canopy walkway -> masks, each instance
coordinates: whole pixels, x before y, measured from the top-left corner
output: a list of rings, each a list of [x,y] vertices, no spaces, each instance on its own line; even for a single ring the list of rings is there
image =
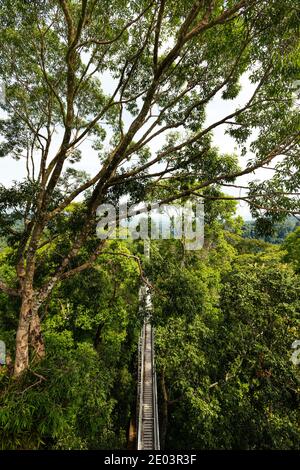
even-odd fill
[[[140,289],[141,303],[141,308],[145,309],[145,314],[144,321],[139,341],[138,372],[137,414],[137,450],[160,450],[159,435],[158,406],[157,401],[157,387],[155,365],[154,342],[154,329],[151,323],[151,297],[145,286]]]

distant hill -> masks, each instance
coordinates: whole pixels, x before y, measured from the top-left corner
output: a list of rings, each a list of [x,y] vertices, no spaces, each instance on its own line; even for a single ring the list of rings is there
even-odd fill
[[[273,230],[271,235],[262,235],[258,233],[255,220],[245,221],[243,228],[243,238],[256,239],[262,240],[269,243],[278,244],[282,243],[286,236],[290,233],[294,231],[296,227],[300,226],[300,222],[295,216],[289,216],[282,222],[274,224]]]

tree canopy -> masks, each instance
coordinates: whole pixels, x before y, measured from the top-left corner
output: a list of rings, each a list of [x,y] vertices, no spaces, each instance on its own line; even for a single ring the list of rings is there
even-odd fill
[[[134,407],[135,355],[141,317],[138,308],[138,292],[141,282],[151,284],[155,309],[163,441],[167,447],[191,444],[208,448],[299,448],[299,387],[297,370],[289,360],[290,345],[299,332],[299,229],[289,235],[282,246],[273,247],[271,235],[288,215],[299,216],[299,139],[300,119],[298,97],[300,69],[299,3],[294,0],[68,0],[0,0],[0,79],[5,87],[5,100],[0,100],[0,164],[13,161],[25,170],[22,178],[0,187],[0,331],[8,350],[7,366],[0,369],[0,446],[12,448],[100,448],[126,445],[126,425]],[[139,242],[98,239],[96,231],[99,204],[113,203],[117,210],[123,197],[129,203],[205,201],[205,242],[201,251],[188,254],[179,240],[155,241],[150,264],[142,257]],[[265,234],[265,241],[248,238],[241,218],[234,213],[238,200],[247,202],[256,221],[256,235]],[[236,150],[229,152],[213,136],[217,129],[232,137]],[[220,104],[221,118],[209,114],[209,106],[216,102]],[[258,173],[267,176],[241,184],[240,178]],[[169,431],[182,425],[180,437]],[[86,171],[92,160],[96,158],[93,173]],[[233,189],[243,191],[239,196],[227,193]],[[233,427],[241,431],[237,436],[227,430]]]
[[[6,85],[6,102],[1,105],[5,113],[0,124],[0,156],[26,160],[26,173],[23,180],[9,187],[1,187],[1,231],[16,249],[16,289],[1,282],[2,290],[22,297],[22,303],[15,370],[18,375],[28,364],[28,339],[29,317],[35,318],[32,328],[36,340],[39,336],[38,308],[58,282],[89,265],[95,258],[94,254],[80,265],[81,252],[88,239],[94,238],[97,206],[106,201],[117,201],[122,194],[134,201],[156,199],[160,202],[169,202],[192,194],[196,197],[222,198],[222,185],[232,184],[238,176],[248,174],[278,158],[272,178],[262,183],[251,183],[247,197],[255,214],[262,209],[265,217],[277,218],[284,214],[297,212],[299,129],[299,113],[295,101],[295,85],[299,72],[299,9],[293,0],[283,3],[279,0],[197,1],[174,2],[170,0],[101,2],[94,0],[66,0],[38,2],[14,2],[4,0],[0,2],[2,47],[0,75]],[[70,247],[51,274],[37,287],[34,273],[44,259],[39,247],[56,236],[68,207],[79,195],[82,199],[81,207],[72,212],[64,234],[59,235]],[[238,97],[241,76],[246,76],[253,89],[247,102],[215,122],[207,123],[205,110],[208,103],[219,93],[225,101]],[[212,131],[222,125],[239,145],[241,160],[235,155],[225,155],[212,145]],[[98,153],[99,163],[95,175],[76,170],[76,162],[89,156],[90,150],[82,147],[84,140]],[[44,347],[40,344],[35,347],[42,356]],[[94,253],[102,249],[94,241]],[[250,149],[253,156],[246,158]]]

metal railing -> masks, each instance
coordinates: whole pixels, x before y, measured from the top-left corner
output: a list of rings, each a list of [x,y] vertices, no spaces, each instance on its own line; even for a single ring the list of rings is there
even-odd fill
[[[145,328],[145,324],[143,324],[139,341],[139,362],[138,383],[137,406],[137,448],[138,450],[142,448],[142,433],[143,411],[143,401],[144,392],[143,394],[144,384],[144,344]]]
[[[154,428],[154,450],[160,450],[159,425],[158,405],[157,390],[157,380],[155,362],[155,350],[154,346],[155,342],[155,334],[153,326],[152,328],[152,362],[153,384],[153,416],[154,422],[153,420]]]
[[[159,433],[158,404],[157,395],[157,386],[155,366],[154,341],[154,330],[150,322],[148,315],[144,320],[139,343],[139,372],[138,376],[137,425],[137,450],[147,449],[160,450]],[[149,383],[149,377],[151,382]],[[150,342],[149,340],[150,333]]]

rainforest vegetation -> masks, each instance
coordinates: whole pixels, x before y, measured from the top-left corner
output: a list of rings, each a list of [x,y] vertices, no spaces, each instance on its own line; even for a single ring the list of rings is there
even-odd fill
[[[152,297],[161,443],[162,449],[300,449],[300,365],[292,345],[300,338],[300,132],[299,99],[300,57],[300,9],[298,0],[75,0],[0,0],[0,79],[6,94],[0,97],[0,340],[6,344],[5,363],[0,365],[0,449],[126,449],[129,444],[129,428],[136,416],[137,364],[138,341],[143,320],[139,296],[140,287],[146,283]],[[119,209],[122,198],[132,205],[142,202],[164,204],[204,203],[204,245],[198,250],[187,250],[183,239],[150,240],[150,257],[145,256],[143,239],[99,239],[96,231],[99,204],[109,204]],[[244,201],[253,217],[247,222],[240,216],[238,203]],[[232,151],[223,148],[230,138]]]
[[[146,274],[155,287],[152,296],[154,304],[154,323],[156,327],[156,355],[159,391],[161,438],[165,448],[207,449],[218,448],[261,449],[299,449],[300,436],[299,415],[299,367],[291,363],[292,343],[299,337],[300,279],[300,228],[288,236],[282,245],[269,244],[260,240],[243,238],[242,221],[234,216],[235,209],[232,203],[213,203],[213,217],[207,222],[204,248],[198,251],[185,251],[180,240],[151,241],[151,262],[143,258],[143,243],[136,241],[131,243],[112,240],[92,268],[65,281],[53,290],[51,297],[41,310],[46,356],[40,363],[32,352],[30,369],[17,382],[11,375],[12,363],[1,369],[0,441],[2,449],[88,449],[127,448],[129,422],[136,413],[137,348],[142,319],[138,306],[138,290],[141,280],[138,266],[132,254],[140,257]],[[7,345],[9,354],[13,359],[19,306],[18,300],[13,302],[3,292],[0,298],[1,314],[0,333]],[[1,250],[1,277],[8,282],[13,280],[13,250],[7,246]],[[41,279],[50,268],[57,256],[58,245],[54,241],[47,249],[47,259],[39,273]]]

